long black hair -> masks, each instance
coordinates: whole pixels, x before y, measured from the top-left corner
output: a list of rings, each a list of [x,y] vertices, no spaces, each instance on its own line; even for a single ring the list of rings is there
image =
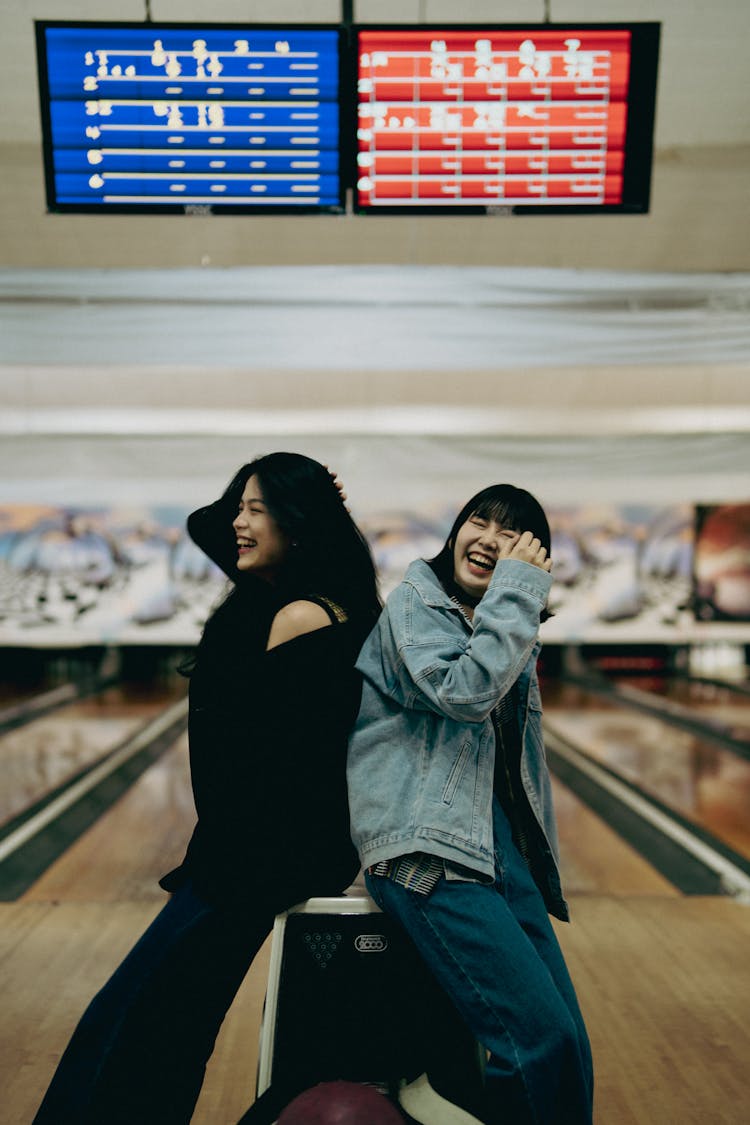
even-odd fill
[[[219,564],[239,587],[255,576],[238,573],[236,566],[236,536],[232,527],[246,483],[254,475],[258,477],[265,506],[276,523],[292,542],[274,582],[274,601],[279,605],[312,596],[326,597],[341,607],[363,638],[376,621],[381,609],[376,572],[369,545],[348,511],[329,471],[314,459],[297,453],[275,452],[257,458],[238,470],[218,503],[196,513],[188,521],[189,531],[198,544]]]
[[[457,516],[441,550],[434,558],[427,560],[444,588],[450,593],[454,593],[454,549],[458,531],[471,516],[499,523],[503,528],[517,532],[529,531],[538,539],[549,555],[551,551],[551,535],[548,521],[542,506],[531,493],[524,489],[506,483],[489,486],[476,493],[463,507]],[[551,615],[546,609],[542,613],[542,621]]]

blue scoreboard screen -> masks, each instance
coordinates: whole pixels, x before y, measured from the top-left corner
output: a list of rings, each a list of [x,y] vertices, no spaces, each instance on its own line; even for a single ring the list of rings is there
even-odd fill
[[[340,164],[340,96],[341,34],[338,28],[143,24],[57,24],[39,21],[37,31],[48,206],[53,211],[254,212],[344,211],[344,193]]]

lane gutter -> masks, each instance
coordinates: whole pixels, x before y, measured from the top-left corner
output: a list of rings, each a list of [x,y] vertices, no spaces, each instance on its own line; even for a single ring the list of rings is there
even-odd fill
[[[559,732],[549,720],[544,719],[544,734],[550,766],[555,775],[684,894],[725,894],[750,905],[750,861],[703,829],[592,758]]]
[[[10,705],[0,710],[0,736],[41,717],[67,704],[103,691],[119,682],[116,677],[107,676],[99,679],[85,679],[79,682],[71,681],[39,694],[19,703]]]
[[[634,709],[654,716],[667,723],[685,730],[699,738],[715,743],[750,761],[750,742],[746,739],[736,737],[728,731],[724,724],[710,722],[697,717],[689,707],[671,700],[660,699],[641,689],[625,685],[617,686],[598,678],[564,673],[561,678],[564,682]]]
[[[17,898],[128,789],[139,776],[170,747],[187,727],[188,702],[185,697],[148,722],[100,761],[72,779],[14,820],[0,840],[0,901],[11,901]]]

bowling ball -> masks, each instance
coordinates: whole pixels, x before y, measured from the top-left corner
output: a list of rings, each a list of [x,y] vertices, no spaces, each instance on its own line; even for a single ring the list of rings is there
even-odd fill
[[[297,1096],[282,1112],[278,1119],[278,1125],[404,1125],[404,1119],[398,1109],[382,1094],[372,1087],[353,1082],[338,1080],[321,1083]]]

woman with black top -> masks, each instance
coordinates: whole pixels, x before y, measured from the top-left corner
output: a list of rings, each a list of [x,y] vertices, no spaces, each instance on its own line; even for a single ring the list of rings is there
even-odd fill
[[[35,1119],[36,1125],[181,1125],[191,1119],[219,1027],[252,960],[271,929],[275,914],[311,896],[339,895],[355,878],[360,866],[350,839],[345,778],[346,744],[360,701],[360,678],[354,667],[357,651],[381,610],[370,550],[348,512],[333,477],[324,466],[302,455],[275,452],[241,468],[219,501],[189,516],[190,537],[231,577],[235,587],[207,621],[191,671],[189,721],[190,763],[198,821],[182,864],[161,880],[171,899],[84,1014],[66,1050]]]

